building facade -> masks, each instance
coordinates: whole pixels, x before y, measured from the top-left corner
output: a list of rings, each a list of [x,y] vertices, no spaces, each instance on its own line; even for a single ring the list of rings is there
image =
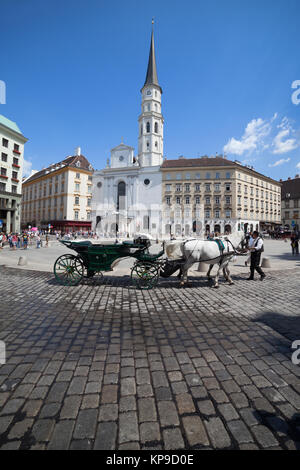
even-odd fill
[[[24,145],[27,141],[20,130],[16,123],[0,115],[0,231],[16,233],[20,232],[21,212],[22,184],[22,180],[24,153]]]
[[[282,221],[282,225],[291,230],[295,230],[299,231],[300,225],[300,221],[299,217],[300,211],[300,177],[298,173],[293,180],[291,177],[284,181],[280,180],[282,184]]]
[[[194,234],[203,235],[207,233],[228,233],[238,230],[246,231],[270,229],[281,224],[281,184],[255,171],[252,167],[244,166],[237,161],[233,162],[222,156],[212,157],[206,157],[192,159],[181,157],[176,160],[165,160],[161,168],[163,185],[162,196],[164,228],[164,235],[171,234],[178,236],[190,236]]]
[[[100,171],[95,171],[93,177],[93,208],[92,217],[93,221],[92,228],[102,235],[113,236],[117,234],[130,236],[137,233],[146,232],[156,237],[162,234],[158,232],[161,225],[161,177],[160,166],[163,161],[163,129],[164,121],[161,106],[162,90],[158,82],[155,55],[153,30],[152,32],[148,65],[145,82],[141,92],[142,97],[141,104],[141,113],[138,118],[138,155],[134,157],[134,148],[122,143],[111,150],[111,155],[106,168]]]
[[[92,180],[93,168],[89,162],[81,153],[80,148],[76,148],[76,156],[70,156],[58,163],[53,164],[35,173],[23,182],[22,215],[22,227],[25,228],[30,226],[46,229],[50,226],[54,230],[58,230],[63,232],[76,231],[87,231],[91,230],[91,214]]]

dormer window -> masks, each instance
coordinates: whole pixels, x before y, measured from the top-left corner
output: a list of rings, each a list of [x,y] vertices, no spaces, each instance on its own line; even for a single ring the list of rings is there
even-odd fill
[[[81,166],[80,161],[77,161],[76,164],[77,167],[80,167]]]

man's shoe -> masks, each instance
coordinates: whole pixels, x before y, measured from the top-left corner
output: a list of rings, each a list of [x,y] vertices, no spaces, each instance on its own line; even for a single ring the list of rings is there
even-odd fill
[[[250,278],[245,279],[249,281],[250,280],[254,280],[254,278],[252,277],[248,277]]]
[[[260,278],[261,281],[263,281],[266,276],[267,275],[262,275]]]

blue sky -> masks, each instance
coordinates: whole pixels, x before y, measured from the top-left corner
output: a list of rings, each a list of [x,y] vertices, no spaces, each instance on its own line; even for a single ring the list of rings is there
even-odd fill
[[[25,0],[0,0],[2,17],[0,33],[1,57],[0,80],[5,81],[7,90],[6,104],[0,104],[0,113],[15,121],[29,140],[25,148],[25,158],[35,170],[75,153],[74,148],[80,145],[83,153],[98,170],[104,166],[111,148],[119,144],[123,135],[124,142],[137,148],[138,128],[137,120],[141,101],[140,89],[144,83],[150,43],[151,17],[155,16],[155,37],[158,78],[163,91],[163,112],[165,120],[164,154],[170,159],[183,155],[190,157],[226,152],[230,159],[237,159],[276,179],[293,176],[300,171],[300,105],[292,104],[292,83],[300,78],[299,41],[300,0],[185,0],[125,0]]]

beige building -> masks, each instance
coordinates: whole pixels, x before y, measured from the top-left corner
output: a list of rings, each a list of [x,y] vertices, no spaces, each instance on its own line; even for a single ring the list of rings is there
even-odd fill
[[[300,220],[299,216],[300,212],[300,177],[298,173],[294,179],[290,178],[285,181],[280,180],[282,185],[282,225],[289,229],[294,230],[292,229],[299,230],[300,226]]]
[[[271,229],[281,224],[281,183],[259,173],[249,166],[245,166],[236,161],[231,161],[222,156],[212,157],[192,158],[181,157],[176,160],[165,160],[161,168],[162,174],[162,194],[164,229],[165,235],[169,234],[189,236],[194,233],[203,234],[209,232],[225,233],[237,230],[246,230],[244,231]]]
[[[78,147],[75,156],[70,156],[58,163],[53,164],[35,173],[23,182],[22,215],[22,227],[25,228],[29,226],[45,229],[50,225],[53,230],[60,230],[64,232],[73,231],[86,231],[91,229],[91,214],[92,180],[93,168],[86,158],[82,155]]]

